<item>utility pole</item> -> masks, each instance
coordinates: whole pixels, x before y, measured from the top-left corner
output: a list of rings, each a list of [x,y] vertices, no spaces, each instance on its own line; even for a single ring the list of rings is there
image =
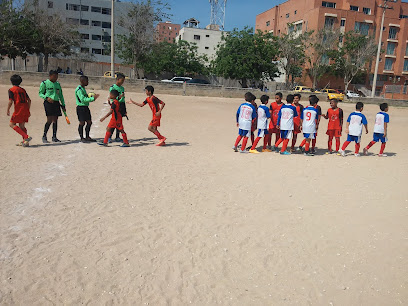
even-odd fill
[[[381,51],[381,47],[383,32],[384,21],[385,17],[385,13],[387,9],[392,9],[392,7],[388,7],[387,2],[390,0],[384,0],[384,4],[379,6],[379,7],[383,9],[383,11],[381,25],[380,29],[378,46],[376,59],[375,70],[374,74],[373,81],[371,96],[373,98],[375,97],[376,83],[377,83],[378,71],[380,57]]]
[[[115,78],[115,49],[114,28],[115,24],[114,23],[114,14],[115,0],[112,0],[111,11],[111,77],[114,78]]]

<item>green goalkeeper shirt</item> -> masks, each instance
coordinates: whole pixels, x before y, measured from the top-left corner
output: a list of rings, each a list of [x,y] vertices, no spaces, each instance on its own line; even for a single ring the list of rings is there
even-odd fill
[[[47,79],[40,84],[39,95],[43,100],[47,100],[45,99],[50,98],[56,102],[60,101],[63,106],[65,106],[65,103],[60,83],[56,81],[55,83]]]
[[[123,97],[118,100],[119,103],[125,103],[125,94],[124,96],[125,90],[123,86],[119,86],[115,84],[114,84],[110,87],[109,91],[116,90],[119,92],[119,96],[123,94]]]

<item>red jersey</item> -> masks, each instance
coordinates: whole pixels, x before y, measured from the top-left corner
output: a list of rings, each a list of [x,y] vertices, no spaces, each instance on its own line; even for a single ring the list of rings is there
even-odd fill
[[[120,111],[120,103],[117,101],[119,100],[114,99],[111,104],[112,114],[112,116],[110,121],[108,125],[109,128],[118,128],[116,129],[121,130],[123,129],[122,120],[122,115]]]
[[[303,112],[304,107],[302,106],[304,105],[298,104],[297,106],[294,104],[291,105],[296,107],[296,109],[298,116],[294,117],[294,119],[293,120],[295,125],[300,126],[300,120],[301,120],[300,116]]]
[[[145,101],[143,103],[144,105],[148,104],[152,111],[153,117],[154,118],[161,118],[161,114],[160,116],[156,116],[156,114],[160,109],[159,105],[164,103],[162,101],[153,95],[151,97],[147,97]]]
[[[284,104],[283,103],[279,104],[277,102],[273,102],[270,107],[271,115],[271,119],[270,123],[271,127],[275,127],[277,124],[278,119],[278,115],[280,110]]]
[[[29,97],[25,90],[22,88],[18,86],[12,86],[14,87],[10,88],[8,92],[10,100],[14,101],[14,112],[12,116],[12,121],[15,122],[28,122],[23,120],[27,119],[27,121],[30,114],[28,100],[29,102]]]
[[[328,125],[328,130],[340,130],[342,129],[343,117],[343,112],[341,108],[333,109],[331,108],[327,110],[326,116],[329,120]]]

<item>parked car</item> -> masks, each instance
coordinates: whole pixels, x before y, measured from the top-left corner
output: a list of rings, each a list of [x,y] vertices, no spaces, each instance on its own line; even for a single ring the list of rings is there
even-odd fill
[[[317,90],[313,90],[312,88],[303,86],[296,86],[294,90],[296,92],[313,93],[321,93],[321,92]]]
[[[190,84],[212,84],[209,81],[201,79],[190,79],[192,80],[188,80],[187,83]]]
[[[347,94],[346,95],[348,99],[355,98],[361,97],[360,96],[359,94],[349,90],[347,90]]]
[[[327,98],[328,100],[335,99],[340,100],[338,101],[343,101],[344,99],[344,94],[338,92],[337,90],[333,89],[323,89],[322,92],[327,94]]]
[[[111,77],[111,71],[107,71],[104,73],[104,77]],[[116,79],[116,75],[121,72],[115,72],[115,77]],[[126,79],[129,77],[125,76]]]
[[[187,77],[173,77],[173,78],[169,80],[167,79],[161,80],[162,82],[173,83],[183,83],[188,81],[192,79],[193,78]]]

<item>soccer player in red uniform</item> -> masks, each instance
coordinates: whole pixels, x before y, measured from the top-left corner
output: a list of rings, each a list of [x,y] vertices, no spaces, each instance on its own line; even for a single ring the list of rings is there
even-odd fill
[[[166,137],[162,136],[156,128],[160,126],[161,116],[162,111],[165,105],[165,103],[152,94],[155,92],[153,86],[145,86],[145,91],[147,96],[146,100],[141,104],[136,102],[131,99],[127,103],[132,103],[140,107],[142,107],[148,104],[152,111],[153,116],[152,120],[149,124],[148,129],[151,132],[156,135],[160,142],[155,146],[161,146],[165,145]]]
[[[338,101],[337,99],[331,99],[330,104],[331,108],[327,111],[326,115],[322,114],[322,117],[329,120],[328,124],[328,128],[326,133],[328,136],[328,152],[325,154],[333,154],[332,147],[332,142],[334,137],[336,140],[336,151],[338,152],[340,148],[340,139],[342,131],[343,123],[343,110],[337,107]]]
[[[293,137],[292,141],[291,152],[295,152],[295,147],[297,139],[297,136],[300,132],[301,134],[301,119],[300,117],[303,112],[304,106],[299,103],[301,98],[301,95],[297,93],[298,94],[294,94],[294,99],[292,105],[296,107],[296,109],[298,116],[296,117],[294,117],[294,126]]]
[[[275,95],[275,102],[271,103],[270,109],[271,117],[269,128],[268,133],[269,131],[268,140],[268,144],[271,148],[272,138],[272,133],[275,134],[275,144],[277,143],[280,138],[280,130],[276,127],[278,123],[277,121],[279,112],[283,105],[282,98],[283,96],[281,92],[277,92]],[[274,145],[274,149],[276,149],[275,147]]]
[[[23,141],[17,145],[22,146],[29,146],[29,141],[33,138],[27,135],[27,129],[25,128],[25,124],[28,120],[30,116],[30,111],[31,101],[28,95],[24,89],[19,86],[22,82],[22,78],[18,75],[12,75],[10,79],[13,87],[9,89],[8,93],[9,97],[9,101],[7,109],[7,115],[10,116],[10,110],[12,105],[14,104],[14,111],[11,118],[9,126],[19,134],[23,137]]]
[[[112,115],[111,119],[107,127],[105,137],[103,142],[98,143],[99,145],[108,146],[108,142],[115,128],[122,134],[123,139],[123,143],[120,147],[130,147],[125,131],[123,126],[122,119],[125,114],[121,114],[121,108],[118,100],[119,92],[116,90],[111,90],[109,94],[110,101],[108,101],[111,106],[111,110],[105,116],[100,119],[100,122],[103,122],[108,116]]]

